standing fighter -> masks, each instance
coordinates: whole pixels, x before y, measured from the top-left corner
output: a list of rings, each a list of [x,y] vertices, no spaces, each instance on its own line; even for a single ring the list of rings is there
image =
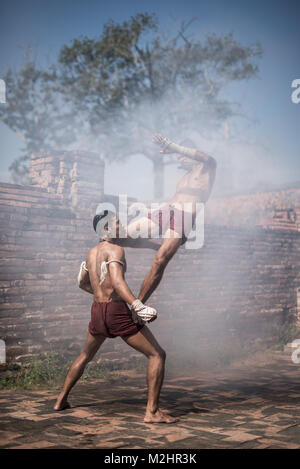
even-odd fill
[[[102,215],[96,215],[93,222],[95,231],[101,218],[108,216],[108,221],[115,226],[115,234],[113,238],[108,223],[104,226],[104,235],[99,241],[98,245],[91,249],[87,257],[87,261],[82,263],[78,278],[80,288],[93,294],[94,301],[91,310],[91,320],[89,324],[87,340],[83,350],[70,367],[63,387],[54,406],[54,410],[59,411],[70,407],[67,399],[71,390],[82,374],[87,364],[95,355],[107,337],[111,338],[120,337],[129,345],[144,354],[148,359],[147,379],[148,389],[148,399],[144,423],[173,423],[178,420],[164,413],[159,407],[159,397],[163,381],[166,354],[145,324],[154,320],[157,314],[155,309],[145,305],[133,295],[124,278],[124,274],[126,270],[126,263],[124,250],[120,245],[119,233],[122,227],[115,215],[106,211]],[[126,305],[130,305],[131,311]]]

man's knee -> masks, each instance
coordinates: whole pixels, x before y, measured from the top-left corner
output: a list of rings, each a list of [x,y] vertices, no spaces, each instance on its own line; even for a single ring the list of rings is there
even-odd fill
[[[155,271],[159,273],[164,271],[165,268],[168,262],[167,256],[163,254],[158,254],[160,255],[156,255],[153,262],[153,267]]]
[[[166,359],[166,354],[165,350],[164,350],[160,348],[160,349],[157,350],[156,349],[154,354],[155,358],[159,359],[159,360],[164,362]]]
[[[90,362],[93,358],[95,354],[95,352],[93,351],[83,351],[81,354],[82,361],[86,364]]]

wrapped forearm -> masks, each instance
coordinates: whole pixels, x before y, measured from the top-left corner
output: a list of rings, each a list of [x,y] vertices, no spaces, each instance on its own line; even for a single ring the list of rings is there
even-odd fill
[[[176,153],[187,156],[191,158],[194,158],[197,151],[197,150],[179,145],[172,142],[171,142],[168,147],[168,149],[172,150],[175,154]]]
[[[204,162],[208,162],[212,157],[196,149],[194,149],[176,144],[171,142],[168,148],[174,152],[175,153],[186,156],[192,159]]]

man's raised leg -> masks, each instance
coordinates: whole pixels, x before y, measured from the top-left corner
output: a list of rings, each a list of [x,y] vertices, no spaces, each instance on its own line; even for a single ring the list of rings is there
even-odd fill
[[[70,407],[70,406],[67,400],[69,394],[71,390],[80,377],[81,377],[88,362],[92,360],[95,355],[104,341],[106,337],[99,335],[94,336],[88,333],[86,343],[81,353],[75,360],[71,366],[69,370],[65,379],[64,385],[61,392],[58,397],[53,410],[59,411],[63,410]]]
[[[182,240],[180,238],[170,237],[166,237],[163,241],[159,249],[156,254],[152,264],[150,272],[147,275],[144,280],[138,297],[142,302],[146,302],[159,284],[162,278],[165,269],[168,263],[174,255],[178,249],[181,244]],[[172,231],[173,230],[168,230],[166,234]]]
[[[180,420],[167,415],[166,413],[159,409],[159,397],[164,377],[164,373],[166,353],[160,346],[151,332],[145,325],[140,331],[132,336],[127,337],[122,339],[130,346],[144,354],[148,359],[147,379],[148,391],[148,399],[144,421],[146,423],[174,423]]]

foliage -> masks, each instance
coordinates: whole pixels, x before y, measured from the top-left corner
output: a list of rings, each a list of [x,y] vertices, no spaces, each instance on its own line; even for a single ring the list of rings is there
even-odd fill
[[[74,39],[70,45],[64,45],[61,49],[56,63],[46,70],[41,70],[32,62],[27,62],[19,72],[14,75],[10,69],[5,78],[7,85],[7,104],[0,109],[0,119],[20,136],[25,143],[24,154],[12,165],[11,170],[16,178],[26,172],[26,160],[31,152],[41,151],[68,145],[72,142],[98,152],[109,160],[123,160],[135,153],[141,153],[152,161],[155,175],[155,195],[159,198],[162,194],[164,163],[151,141],[152,133],[159,131],[176,140],[185,138],[188,133],[215,130],[235,113],[232,103],[222,97],[222,92],[228,83],[253,78],[259,70],[255,60],[262,55],[260,44],[251,47],[242,45],[230,34],[219,37],[212,33],[202,41],[187,34],[191,23],[182,23],[176,34],[165,37],[158,31],[158,21],[155,15],[140,13],[119,24],[111,20],[104,25],[102,33],[98,38],[80,37]]]

